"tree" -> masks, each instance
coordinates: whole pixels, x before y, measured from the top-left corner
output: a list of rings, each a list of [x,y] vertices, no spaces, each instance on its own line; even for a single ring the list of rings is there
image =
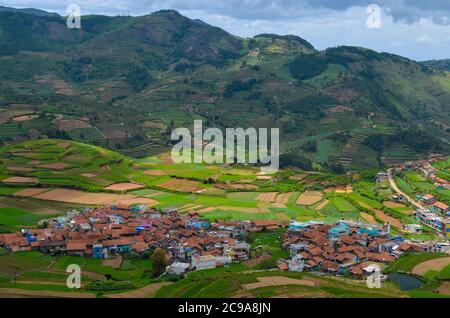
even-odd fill
[[[168,264],[168,262],[165,251],[161,248],[157,248],[152,254],[150,257],[150,259],[152,263],[152,273],[154,277],[158,277],[165,272],[165,269]]]

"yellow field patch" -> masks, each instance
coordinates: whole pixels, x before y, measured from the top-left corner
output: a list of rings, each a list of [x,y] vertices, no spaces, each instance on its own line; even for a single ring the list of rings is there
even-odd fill
[[[9,166],[8,165],[7,170],[11,171],[20,172],[32,172],[34,169],[30,167],[11,166]]]
[[[293,285],[301,285],[306,286],[315,287],[319,284],[313,280],[305,279],[296,279],[287,277],[279,276],[272,277],[256,277],[259,282],[255,283],[244,284],[242,288],[249,290],[266,287],[274,286]]]
[[[369,214],[364,212],[360,212],[361,217],[366,221],[371,224],[378,224],[373,216]]]
[[[276,203],[271,203],[271,206],[274,208],[286,208],[286,205],[282,203],[274,202]]]
[[[196,181],[187,180],[183,179],[171,179],[169,180],[158,184],[159,187],[166,188],[170,190],[185,192],[198,192],[202,190],[201,186],[200,188],[200,183]]]
[[[400,229],[402,228],[402,224],[399,220],[392,217],[386,214],[382,211],[378,209],[375,209],[374,211],[377,218],[384,222],[388,222],[393,226]]]
[[[437,271],[441,271],[442,270],[449,265],[450,265],[450,257],[445,257],[443,258],[439,258],[426,261],[419,264],[414,267],[411,273],[415,275],[423,276],[428,272],[431,270]]]
[[[39,180],[35,177],[26,177],[14,176],[16,177],[11,177],[4,180],[1,182],[8,183],[37,183],[38,181]]]
[[[326,199],[324,200],[317,205],[315,209],[317,211],[321,210],[330,202]]]
[[[315,191],[304,191],[297,199],[296,204],[298,205],[302,205],[309,206],[314,204],[322,200],[323,195],[321,192]]]
[[[63,162],[59,162],[57,163],[45,164],[37,166],[40,168],[44,168],[52,170],[63,170],[71,167],[72,166],[68,164]]]
[[[276,198],[276,197],[278,194],[278,192],[269,192],[265,193],[260,193],[257,198],[258,201],[273,202],[275,202]]]
[[[389,208],[405,208],[407,207],[403,204],[395,202],[389,201],[385,201],[383,202],[384,206],[385,206]]]
[[[202,209],[196,211],[199,213],[206,213],[211,212],[217,209],[214,207],[209,207]]]
[[[151,206],[158,204],[158,201],[148,198],[144,198],[129,194],[98,193],[83,192],[83,191],[67,189],[54,189],[44,193],[33,196],[33,198],[44,200],[64,202],[81,204],[100,205],[106,205],[110,204],[114,202],[119,202],[125,204],[145,204]]]
[[[305,174],[296,174],[289,176],[290,181],[291,180],[300,181],[307,177],[309,175]]]
[[[144,188],[144,186],[140,184],[134,183],[116,183],[105,188],[106,190],[121,191],[135,190]]]
[[[295,194],[295,192],[291,192],[287,193],[281,193],[277,195],[276,200],[277,203],[287,204],[288,203],[291,196]]]
[[[166,172],[165,172],[161,170],[148,170],[143,173],[145,175],[157,176],[161,176],[166,175]]]
[[[23,197],[32,197],[46,192],[50,190],[51,189],[45,188],[27,188],[29,189],[24,189],[15,193],[14,192],[14,196]]]

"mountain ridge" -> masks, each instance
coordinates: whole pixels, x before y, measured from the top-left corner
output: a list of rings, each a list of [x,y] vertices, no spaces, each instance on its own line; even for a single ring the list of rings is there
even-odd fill
[[[367,167],[394,163],[435,152],[448,152],[449,122],[450,78],[446,71],[426,63],[419,63],[403,57],[359,47],[341,46],[318,51],[306,40],[294,35],[261,34],[247,39],[237,37],[219,28],[187,18],[173,10],[164,10],[140,17],[91,15],[82,17],[82,29],[68,29],[62,17],[35,15],[30,19],[27,13],[0,10],[0,77],[2,81],[0,88],[0,141],[7,143],[23,140],[31,133],[35,138],[62,137],[95,144],[140,156],[170,148],[170,131],[177,126],[191,127],[194,119],[203,119],[206,125],[220,128],[243,126],[280,127],[282,134],[282,151],[294,157],[297,164],[328,166],[342,164],[348,168]],[[13,114],[28,112],[37,118],[18,123]]]

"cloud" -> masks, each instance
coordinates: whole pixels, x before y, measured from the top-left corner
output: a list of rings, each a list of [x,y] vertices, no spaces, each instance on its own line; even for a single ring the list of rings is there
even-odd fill
[[[385,12],[393,17],[394,21],[400,21],[408,23],[418,22],[422,18],[431,18],[435,24],[450,24],[450,0],[444,0],[212,0],[103,0],[64,0],[60,1],[52,0],[5,0],[3,5],[8,5],[24,7],[42,7],[62,12],[69,3],[78,3],[86,12],[121,13],[129,13],[137,14],[165,8],[171,8],[182,11],[202,11],[212,14],[219,14],[241,19],[260,19],[265,20],[296,19],[300,17],[315,16],[335,11],[342,12],[355,7],[366,7],[371,4],[379,4]]]
[[[2,0],[2,5],[18,7],[34,7],[66,15],[67,4],[74,3],[80,5],[82,14],[99,14],[116,15],[120,14],[143,15],[162,9],[174,9],[191,18],[199,18],[212,25],[218,26],[233,34],[248,37],[263,33],[294,34],[304,38],[320,49],[338,45],[354,45],[363,46],[380,51],[386,51],[415,59],[448,58],[450,50],[450,41],[446,40],[450,32],[450,0]],[[382,20],[380,29],[368,29],[366,23],[369,14],[366,11],[367,6],[374,3],[382,8]]]

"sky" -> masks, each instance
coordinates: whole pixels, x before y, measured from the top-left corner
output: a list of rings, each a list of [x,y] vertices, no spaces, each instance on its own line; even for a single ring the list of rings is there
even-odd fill
[[[250,37],[263,33],[273,33],[282,35],[293,34],[304,38],[320,50],[339,45],[353,45],[396,54],[417,60],[441,59],[450,58],[450,0],[114,0],[0,0],[0,5],[21,8],[36,8],[67,15],[66,10],[69,4],[78,4],[82,14],[131,15],[135,16],[148,14],[161,9],[173,9],[190,18],[200,19],[212,25],[217,26],[233,34],[243,37]]]

